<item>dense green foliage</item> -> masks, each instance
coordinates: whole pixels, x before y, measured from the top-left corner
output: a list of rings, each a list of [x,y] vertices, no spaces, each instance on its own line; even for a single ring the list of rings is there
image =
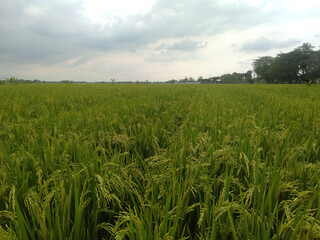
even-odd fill
[[[254,70],[258,76],[258,80],[262,80],[268,83],[314,83],[320,79],[320,50],[316,51],[312,50],[315,48],[311,44],[305,43],[303,45],[287,53],[279,53],[275,58],[268,56],[260,57],[253,62]]]
[[[51,85],[0,85],[0,239],[221,239],[320,239],[320,162],[320,137],[320,89],[314,86],[298,85],[110,85],[97,84],[77,85],[57,84]]]

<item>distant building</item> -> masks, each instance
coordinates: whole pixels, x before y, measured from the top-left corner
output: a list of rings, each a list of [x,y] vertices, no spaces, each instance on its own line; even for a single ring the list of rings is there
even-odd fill
[[[210,77],[212,78],[204,79],[200,82],[202,83],[200,84],[218,84],[222,83],[222,79],[220,78],[214,77]]]
[[[200,82],[175,82],[175,84],[200,84]]]

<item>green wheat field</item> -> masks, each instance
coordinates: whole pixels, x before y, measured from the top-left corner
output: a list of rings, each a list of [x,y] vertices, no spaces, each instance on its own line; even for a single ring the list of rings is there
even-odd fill
[[[0,239],[36,240],[41,239],[164,239],[320,239],[320,90],[319,86],[293,85],[218,85],[88,84],[30,84],[10,85],[0,85]]]

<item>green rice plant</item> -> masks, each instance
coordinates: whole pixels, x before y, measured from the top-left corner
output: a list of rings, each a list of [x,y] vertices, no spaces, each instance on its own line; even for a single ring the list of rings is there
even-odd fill
[[[77,85],[56,84],[12,85],[6,84],[0,88],[0,232],[2,239],[237,239],[320,239],[319,185],[320,133],[319,129],[320,111],[320,88],[295,85],[154,85],[81,84]]]

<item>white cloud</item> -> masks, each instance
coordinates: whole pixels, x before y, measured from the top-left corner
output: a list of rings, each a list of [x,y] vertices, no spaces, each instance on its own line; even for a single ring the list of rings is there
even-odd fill
[[[311,0],[306,0],[302,1],[298,0],[283,0],[284,5],[289,9],[292,11],[296,12],[300,12],[305,11],[311,9],[318,9],[318,14],[319,12],[320,3],[319,1]]]
[[[24,13],[28,16],[32,17],[35,16],[40,16],[44,14],[45,14],[46,9],[35,6],[29,5],[31,6],[29,6],[24,9]]]
[[[94,22],[101,23],[109,22],[113,19],[119,17],[126,17],[130,15],[137,14],[144,14],[150,11],[155,1],[153,0],[145,1],[147,0],[137,0],[133,1],[129,0],[120,0],[114,1],[106,0],[108,1],[102,0],[85,0],[84,7],[85,15]]]

